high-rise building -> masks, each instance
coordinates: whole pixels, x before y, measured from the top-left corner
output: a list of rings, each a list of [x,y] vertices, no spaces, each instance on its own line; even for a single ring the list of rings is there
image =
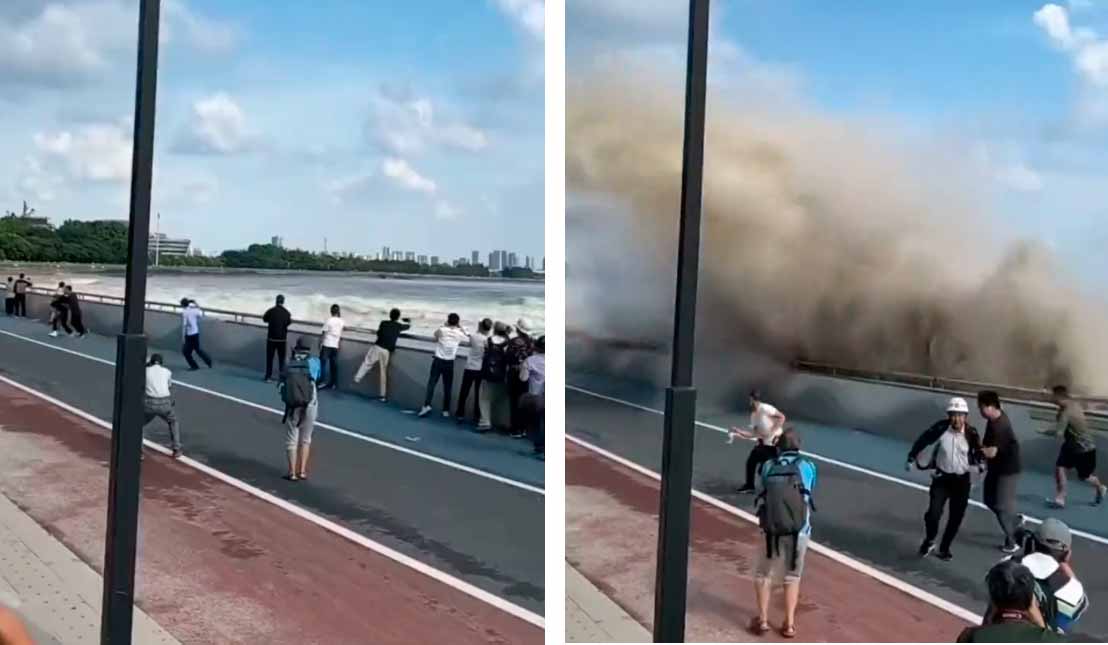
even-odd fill
[[[505,269],[510,268],[508,261],[508,252],[504,250],[498,250],[499,265],[501,270]]]
[[[278,248],[283,248],[283,238],[279,236],[273,236],[271,239],[271,245]]]
[[[525,268],[529,270],[534,270],[534,258],[531,256],[526,256],[525,261]]]
[[[383,246],[381,252],[380,259],[387,261],[391,259],[391,254],[389,246]]]
[[[502,270],[499,254],[497,251],[494,251],[489,254],[489,261],[488,266],[491,271],[498,271]]]
[[[423,265],[427,265],[428,263],[428,256],[424,254],[422,254],[418,256],[418,264]]]
[[[395,261],[402,261],[403,259],[403,252],[399,251],[393,251],[392,254],[392,260]]]
[[[543,256],[542,261],[542,271],[545,272],[545,256]]]
[[[520,266],[518,260],[517,254],[514,252],[508,253],[508,267],[513,268]]]
[[[414,262],[416,258],[416,256],[415,252],[406,252],[405,255],[405,261]]]
[[[439,265],[439,256],[431,256],[430,260],[431,266],[435,266]]]
[[[471,262],[474,266],[480,264],[480,258],[479,251],[473,250],[471,253]]]

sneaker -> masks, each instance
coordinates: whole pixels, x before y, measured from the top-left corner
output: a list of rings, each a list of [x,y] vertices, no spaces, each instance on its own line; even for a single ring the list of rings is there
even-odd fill
[[[1000,549],[1003,553],[1009,554],[1013,554],[1019,551],[1021,549],[1013,542],[1007,542],[1001,546]]]
[[[476,432],[481,433],[485,433],[489,432],[492,428],[491,424],[478,424],[476,428]]]
[[[1048,508],[1059,510],[1064,509],[1065,505],[1064,501],[1059,502],[1059,501],[1053,498],[1046,498],[1045,502]]]
[[[60,334],[56,331],[53,331],[49,333],[50,338],[51,337],[58,337],[59,335]]]
[[[1093,506],[1097,506],[1101,505],[1104,500],[1106,492],[1108,494],[1108,486],[1104,486],[1102,485],[1097,491],[1094,499]]]
[[[87,336],[87,332],[85,333],[83,333],[78,336],[78,339],[82,339],[86,337]]]
[[[431,411],[431,406],[423,406],[417,414],[418,417],[426,417]]]
[[[268,383],[272,382],[273,379],[268,376],[267,376],[263,378],[263,382]]]
[[[741,494],[754,494],[757,489],[753,486],[745,485],[737,489],[737,492]]]
[[[387,397],[380,397],[378,400],[383,403],[387,403],[388,401]]]
[[[951,561],[953,557],[949,550],[944,551],[939,551],[936,555],[937,558],[943,561]]]
[[[931,553],[935,548],[933,543],[929,540],[925,540],[921,545],[918,551],[918,553],[921,557],[925,557]]]
[[[183,454],[182,450],[178,449],[173,451],[172,456],[173,459],[180,459],[183,455]]]
[[[441,412],[443,418],[450,418],[451,414],[447,411],[445,410]]]

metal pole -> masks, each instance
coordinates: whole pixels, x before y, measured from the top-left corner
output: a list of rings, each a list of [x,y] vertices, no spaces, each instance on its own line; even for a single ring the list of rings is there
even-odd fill
[[[147,347],[144,331],[144,314],[148,253],[158,51],[160,0],[141,0],[139,14],[139,32],[128,245],[123,327],[117,345],[104,572],[101,636],[101,645],[129,645],[132,641],[135,565],[140,484],[140,456],[143,423],[144,369]]]
[[[671,385],[666,392],[653,634],[654,642],[684,642],[685,629],[690,513],[695,423],[696,391],[693,385],[693,361],[700,240],[708,37],[709,27],[709,0],[690,0],[681,208]]]

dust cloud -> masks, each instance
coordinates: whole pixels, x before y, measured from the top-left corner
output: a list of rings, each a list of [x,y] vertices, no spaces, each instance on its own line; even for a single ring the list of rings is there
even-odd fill
[[[1106,307],[1081,295],[1074,281],[1061,274],[1050,252],[1037,242],[1006,239],[1002,216],[988,212],[986,192],[966,161],[935,147],[908,145],[880,128],[798,107],[760,105],[749,97],[710,95],[707,132],[698,333],[711,363],[749,351],[783,364],[802,359],[867,369],[909,372],[1036,388],[1063,381],[1088,394],[1108,394]],[[669,344],[683,131],[683,95],[646,81],[596,77],[576,84],[567,93],[566,173],[573,208],[567,221],[570,331]]]

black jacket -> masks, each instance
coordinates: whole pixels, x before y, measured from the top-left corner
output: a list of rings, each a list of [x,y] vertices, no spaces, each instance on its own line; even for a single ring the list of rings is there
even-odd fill
[[[268,332],[267,339],[274,341],[286,341],[288,328],[291,324],[291,314],[282,305],[276,305],[265,312],[263,316],[263,321],[268,323]]]
[[[396,351],[397,342],[402,332],[410,329],[410,323],[388,320],[380,322],[376,336],[376,345],[390,352]]]
[[[935,423],[922,434],[914,443],[908,454],[908,462],[914,462],[919,454],[927,447],[937,442],[950,427],[950,419],[944,419]],[[985,458],[983,453],[981,439],[976,429],[967,422],[965,432],[969,447],[969,462],[972,467],[984,463]],[[931,463],[928,468],[934,468]]]
[[[70,315],[73,318],[79,318],[81,314],[80,306],[78,297],[76,293],[72,292],[65,296],[64,303],[67,307]]]

